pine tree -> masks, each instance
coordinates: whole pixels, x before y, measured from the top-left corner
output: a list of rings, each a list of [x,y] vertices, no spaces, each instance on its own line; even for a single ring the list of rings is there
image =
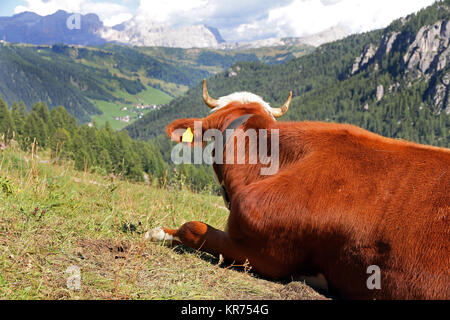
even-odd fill
[[[24,130],[24,138],[25,143],[30,143],[36,139],[41,147],[44,148],[47,146],[48,134],[48,129],[46,125],[42,119],[35,113],[31,112],[27,117],[25,121]]]
[[[105,149],[103,149],[99,155],[98,158],[98,163],[101,168],[106,169],[104,170],[108,173],[112,172],[112,164],[108,151]]]
[[[16,131],[17,136],[22,136],[24,132],[24,128],[26,116],[26,107],[24,103],[22,102],[18,103],[14,101],[12,107],[11,111],[11,115],[13,119]]]
[[[8,142],[13,136],[15,129],[14,122],[10,112],[6,103],[2,100],[1,95],[0,97],[0,141],[3,136],[6,143],[7,142]]]
[[[66,155],[66,150],[69,148],[66,146],[70,145],[70,134],[66,129],[62,128],[57,128],[50,140],[50,143],[53,156],[61,157]]]

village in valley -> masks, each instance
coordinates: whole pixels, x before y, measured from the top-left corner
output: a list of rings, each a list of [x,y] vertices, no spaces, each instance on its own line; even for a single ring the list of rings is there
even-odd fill
[[[114,130],[121,130],[134,122],[143,118],[147,114],[161,109],[167,106],[172,99],[172,97],[161,91],[152,87],[147,87],[145,91],[138,95],[130,95],[122,92],[117,95],[118,101],[94,101],[95,105],[103,112],[99,115],[96,115],[91,117],[94,122],[101,126],[108,122]]]
[[[144,115],[144,111],[149,111],[158,110],[160,109],[162,105],[150,104],[137,104],[137,105],[129,107],[125,106],[120,109],[121,111],[125,111],[136,114],[137,115],[137,119],[141,119]],[[114,119],[115,120],[122,122],[128,123],[134,118],[133,115],[127,114],[129,115],[121,116],[115,116]]]

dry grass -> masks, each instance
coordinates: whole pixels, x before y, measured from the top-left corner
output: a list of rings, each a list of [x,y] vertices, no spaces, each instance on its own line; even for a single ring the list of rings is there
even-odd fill
[[[59,165],[40,162],[39,158],[9,148],[0,154],[0,299],[323,299],[320,295],[300,282],[293,282],[287,285],[262,279],[241,269],[224,266],[215,258],[183,247],[169,248],[145,241],[144,234],[146,230],[159,226],[176,227],[187,221],[200,220],[220,228],[224,227],[228,213],[223,207],[222,199],[213,195],[195,194],[187,190],[168,190],[149,185],[130,183],[72,170],[71,164]],[[81,271],[81,290],[68,290],[66,269],[70,266],[78,266]]]

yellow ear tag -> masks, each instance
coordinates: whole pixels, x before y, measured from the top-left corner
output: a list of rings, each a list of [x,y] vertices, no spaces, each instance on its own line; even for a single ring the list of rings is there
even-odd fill
[[[182,142],[186,142],[191,143],[193,140],[193,134],[191,130],[192,129],[188,127],[184,133],[183,132],[182,138]]]

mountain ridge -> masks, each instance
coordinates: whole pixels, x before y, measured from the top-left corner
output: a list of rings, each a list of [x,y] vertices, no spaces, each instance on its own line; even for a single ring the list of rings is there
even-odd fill
[[[80,15],[81,23],[79,29],[75,28],[71,29],[67,28],[67,20],[73,15],[62,10],[59,10],[54,13],[46,16],[41,16],[31,12],[25,12],[9,17],[0,17],[0,38],[7,42],[16,43],[25,43],[39,45],[44,44],[67,43],[79,45],[100,45],[107,42],[96,33],[104,26],[96,14],[92,14]]]
[[[342,26],[335,26],[319,33],[304,37],[274,38],[264,39],[247,42],[229,42],[225,41],[216,27],[204,25],[192,25],[173,27],[153,22],[142,16],[136,16],[129,20],[111,27],[104,26],[96,14],[77,15],[77,20],[69,21],[75,15],[61,10],[44,17],[32,12],[24,12],[8,17],[0,17],[0,38],[7,42],[16,43],[25,43],[39,45],[49,45],[60,43],[71,45],[83,45],[87,46],[100,45],[107,43],[114,43],[135,46],[150,46],[188,48],[211,48],[227,50],[234,49],[243,49],[290,45],[309,45],[316,46],[339,39],[349,34],[349,31]],[[73,27],[68,28],[68,23],[75,23]]]

